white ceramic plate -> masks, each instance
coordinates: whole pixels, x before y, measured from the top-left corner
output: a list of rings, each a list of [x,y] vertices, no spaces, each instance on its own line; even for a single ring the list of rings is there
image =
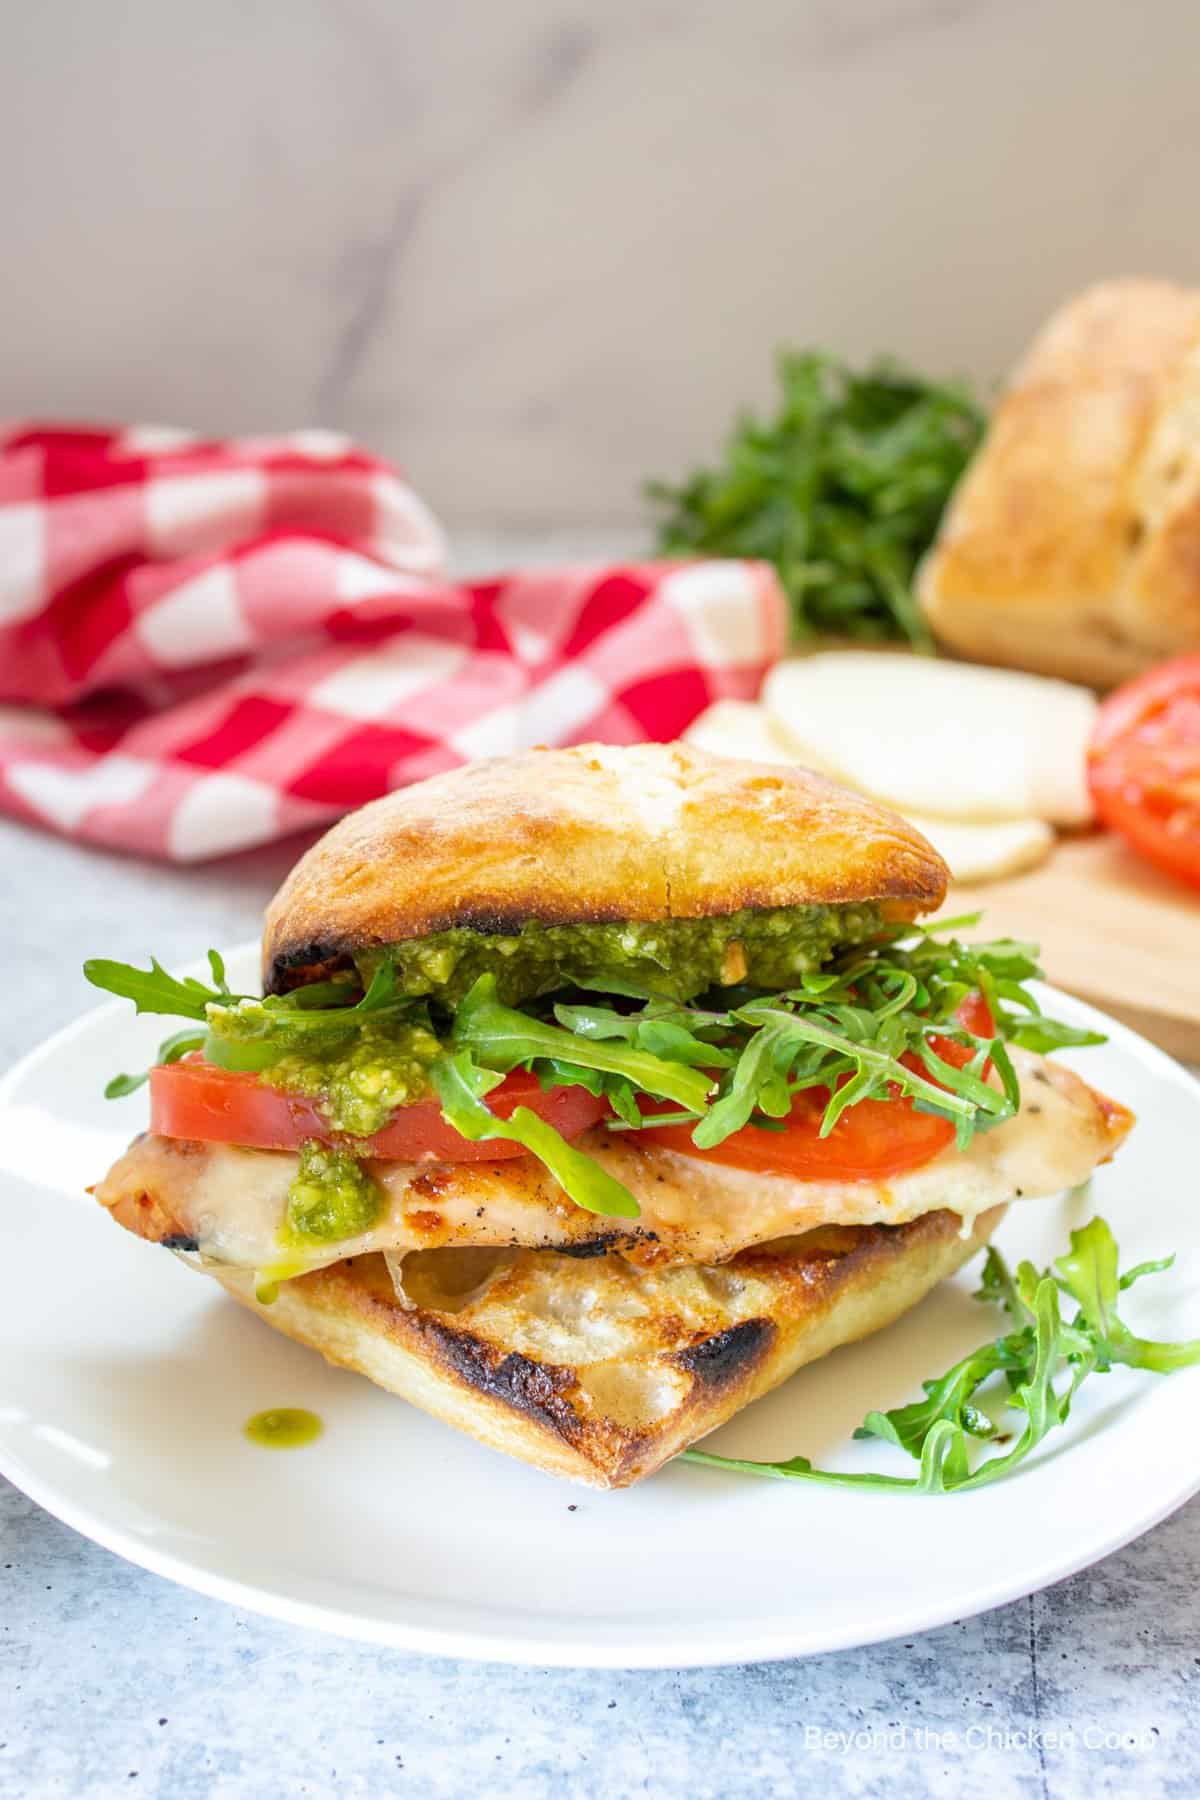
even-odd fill
[[[63,1521],[132,1561],[203,1592],[304,1625],[427,1652],[539,1664],[674,1667],[822,1652],[922,1630],[1014,1599],[1087,1565],[1156,1523],[1200,1487],[1195,1435],[1178,1425],[1200,1405],[1200,1368],[1165,1379],[1119,1371],[1086,1384],[1071,1422],[1015,1478],[966,1496],[924,1499],[765,1482],[677,1464],[632,1491],[605,1495],[564,1484],[492,1453],[271,1332],[176,1260],[116,1229],[83,1192],[144,1122],[144,1097],[107,1104],[100,1089],[115,1069],[145,1066],[165,1025],[115,1003],[93,1012],[34,1052],[0,1086],[0,1471]],[[1165,1055],[1080,1003],[1054,994],[1060,1017],[1107,1026],[1111,1043],[1068,1059],[1138,1112],[1141,1122],[1115,1164],[1098,1172],[1090,1198],[1014,1205],[997,1242],[1043,1264],[1064,1247],[1069,1226],[1100,1210],[1115,1228],[1126,1264],[1176,1249],[1178,1266],[1127,1295],[1127,1316],[1149,1336],[1200,1333],[1200,1213],[1194,1204],[1200,1087]],[[971,1299],[977,1263],[886,1332],[810,1367],[713,1437],[714,1448],[755,1457],[803,1453],[824,1464],[910,1468],[898,1452],[849,1440],[864,1411],[915,1396],[920,1382],[999,1330],[998,1315]],[[327,1424],[321,1442],[293,1453],[258,1450],[240,1434],[248,1414],[277,1404],[312,1408]],[[254,950],[229,958],[235,982],[253,985]]]

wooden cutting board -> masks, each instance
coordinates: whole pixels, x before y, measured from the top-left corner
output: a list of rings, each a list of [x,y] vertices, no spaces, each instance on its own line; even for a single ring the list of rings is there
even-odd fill
[[[1034,871],[986,885],[952,885],[944,912],[948,915],[980,909],[985,913],[977,934],[1033,939],[1041,944],[1047,979],[1109,1012],[1183,1060],[1200,1063],[1200,894],[1159,874],[1108,835],[1062,839],[1047,862]]]

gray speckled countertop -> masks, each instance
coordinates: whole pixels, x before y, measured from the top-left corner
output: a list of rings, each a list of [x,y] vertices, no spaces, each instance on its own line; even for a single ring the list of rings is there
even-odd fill
[[[0,1481],[0,1794],[17,1796],[151,1794],[167,1797],[367,1794],[569,1796],[757,1794],[1019,1796],[1191,1796],[1200,1791],[1200,1643],[1194,1604],[1200,1572],[1200,1501],[1094,1569],[995,1613],[910,1640],[798,1662],[705,1671],[622,1674],[509,1669],[429,1660],[324,1638],[203,1599],[130,1566],[81,1538]],[[165,870],[91,852],[0,822],[0,943],[4,948],[0,1067],[81,1010],[92,997],[75,970],[87,949],[132,959],[152,950],[168,963],[254,934],[263,902],[296,852],[293,845],[195,870]]]

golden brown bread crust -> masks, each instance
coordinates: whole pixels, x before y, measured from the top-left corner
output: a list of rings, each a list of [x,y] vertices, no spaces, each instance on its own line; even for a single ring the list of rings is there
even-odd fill
[[[269,1324],[482,1441],[541,1469],[609,1489],[640,1479],[810,1362],[895,1320],[977,1252],[998,1225],[1003,1207],[982,1215],[965,1237],[958,1216],[938,1211],[901,1227],[830,1227],[748,1250],[721,1267],[634,1271],[615,1255],[581,1262],[552,1252],[438,1251],[420,1253],[406,1265],[405,1284],[417,1305],[407,1310],[398,1303],[382,1257],[359,1257],[286,1284],[269,1308],[257,1304],[250,1276],[223,1272],[221,1285]]]
[[[918,579],[918,595],[934,631],[945,644],[966,655],[1108,687],[1165,656],[1200,646],[1200,292],[1159,281],[1129,279],[1101,284],[1071,301],[1044,326],[994,415],[985,440],[954,497]]]
[[[935,850],[899,816],[804,769],[727,760],[682,744],[545,749],[472,764],[391,794],[344,819],[301,859],[269,907],[262,951],[267,991],[279,991],[312,970],[355,951],[460,926],[486,931],[512,930],[528,919],[553,924],[688,917],[803,904],[881,901],[905,918],[936,907],[943,899],[948,872]]]

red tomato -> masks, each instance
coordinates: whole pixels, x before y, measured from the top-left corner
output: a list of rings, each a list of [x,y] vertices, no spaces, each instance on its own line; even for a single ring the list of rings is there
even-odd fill
[[[1169,660],[1117,689],[1101,706],[1088,753],[1089,784],[1099,818],[1149,860],[1191,885],[1200,887],[1200,653]]]
[[[827,1137],[818,1133],[828,1097],[828,1089],[812,1089],[797,1094],[782,1131],[747,1125],[710,1150],[699,1151],[691,1142],[691,1126],[668,1126],[643,1132],[638,1139],[733,1167],[785,1175],[802,1180],[854,1181],[883,1179],[923,1166],[954,1140],[954,1127],[947,1119],[917,1111],[907,1097],[861,1100],[844,1113]],[[967,1030],[980,1037],[994,1036],[994,1021],[984,998],[973,993],[958,1008],[957,1019]],[[931,1045],[943,1060],[960,1067],[970,1059],[970,1047],[936,1036]],[[904,1057],[906,1065],[918,1070],[919,1061],[911,1055]]]
[[[329,1141],[334,1134],[313,1100],[271,1087],[256,1074],[227,1071],[196,1057],[153,1068],[150,1073],[151,1131],[166,1137],[233,1143],[246,1147],[292,1149],[313,1138]],[[372,1138],[358,1141],[369,1155],[389,1160],[454,1162],[503,1160],[528,1154],[521,1145],[504,1139],[470,1141],[444,1122],[438,1100],[430,1099],[396,1110],[388,1124]],[[519,1104],[530,1109],[570,1140],[609,1113],[607,1100],[575,1085],[543,1090],[534,1075],[514,1071],[486,1099],[499,1118],[508,1118]]]
[[[976,991],[967,995],[956,1011],[956,1023],[976,1037],[991,1039],[995,1034],[995,1023],[988,1003],[980,992]],[[945,1061],[955,1061],[956,1057],[948,1052],[959,1052],[958,1067],[970,1059],[965,1047],[943,1039],[934,1039],[934,1046]]]

